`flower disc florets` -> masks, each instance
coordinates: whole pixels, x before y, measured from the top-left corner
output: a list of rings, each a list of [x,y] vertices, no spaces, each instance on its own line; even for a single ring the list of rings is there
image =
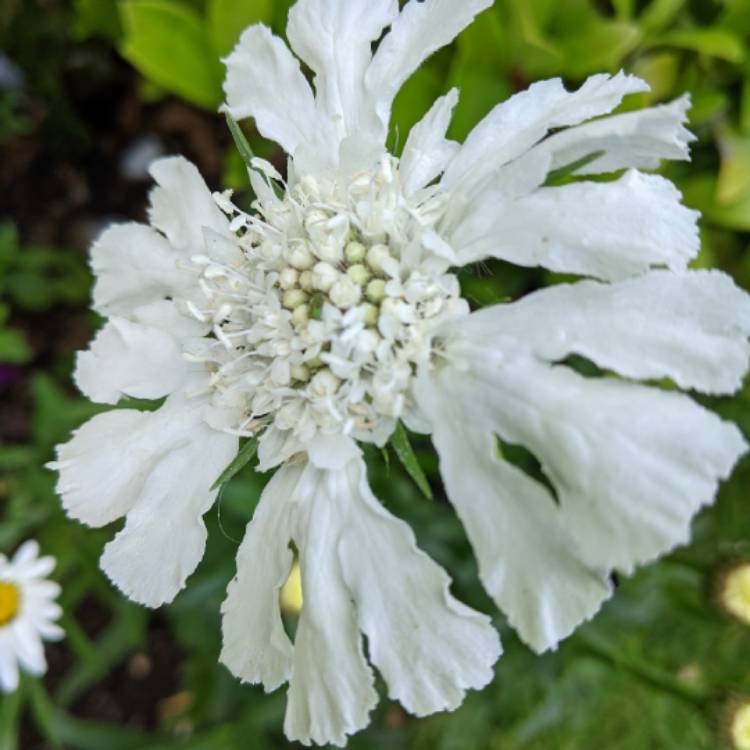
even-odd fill
[[[400,189],[397,160],[387,157],[376,172],[356,174],[350,181],[304,177],[279,198],[272,189],[272,180],[278,177],[271,166],[257,160],[268,180],[256,176],[256,214],[243,213],[231,203],[227,194],[215,198],[231,219],[238,246],[227,249],[226,263],[198,255],[191,260],[202,268],[201,288],[207,303],[202,307],[191,305],[192,313],[202,321],[212,320],[212,333],[191,356],[205,362],[212,372],[216,406],[243,407],[245,420],[235,428],[242,434],[254,434],[271,424],[307,442],[318,432],[342,432],[361,440],[383,443],[408,405],[410,383],[418,364],[430,356],[434,326],[447,317],[468,313],[455,276],[443,272],[446,264],[423,252],[423,239],[447,202],[433,199],[429,192],[408,200]]]

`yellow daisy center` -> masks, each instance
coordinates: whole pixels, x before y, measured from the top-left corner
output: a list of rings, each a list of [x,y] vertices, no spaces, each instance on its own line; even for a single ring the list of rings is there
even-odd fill
[[[20,602],[20,594],[18,588],[12,583],[5,581],[0,581],[0,626],[4,626],[13,620],[18,613]]]
[[[731,730],[733,745],[738,750],[750,750],[750,703],[746,703],[735,712],[732,722]]]
[[[746,563],[730,571],[726,576],[721,597],[724,605],[730,613],[745,623],[750,624],[750,564]]]

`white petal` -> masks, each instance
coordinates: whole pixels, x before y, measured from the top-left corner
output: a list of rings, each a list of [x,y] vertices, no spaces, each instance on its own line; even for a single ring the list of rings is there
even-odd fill
[[[168,445],[163,445],[164,423],[154,414],[125,409],[111,411],[95,416],[75,431],[70,441],[57,447],[57,461],[47,465],[50,469],[61,472],[56,487],[66,513],[71,517],[93,527],[102,527],[123,516],[129,511],[141,491],[145,477]]]
[[[360,628],[367,637],[369,658],[382,674],[389,688],[389,696],[400,701],[409,712],[421,716],[444,710],[453,710],[461,704],[467,689],[484,687],[493,677],[492,666],[500,655],[499,638],[488,617],[472,610],[459,602],[449,593],[450,579],[443,569],[417,548],[413,533],[407,524],[391,515],[374,497],[368,485],[364,463],[361,458],[351,462],[342,474],[343,485],[329,501],[338,505],[338,512],[343,520],[339,551],[344,579],[356,603]]]
[[[458,143],[445,139],[454,109],[458,101],[458,89],[454,88],[446,95],[438,99],[425,117],[411,130],[401,158],[400,169],[404,193],[408,196],[427,185],[440,175],[450,161],[454,158],[460,147]]]
[[[392,103],[399,90],[424,61],[440,48],[448,44],[465,28],[471,23],[476,15],[490,6],[494,0],[426,0],[422,1],[412,0],[406,4],[379,46],[365,78],[370,96],[375,97],[375,109],[385,129],[388,125]]]
[[[131,320],[144,326],[161,329],[167,332],[180,342],[193,338],[205,336],[211,328],[211,323],[201,323],[191,314],[183,304],[164,299],[139,307],[129,316]]]
[[[750,296],[736,286],[730,277],[718,271],[688,271],[681,273],[654,270],[646,275],[610,285],[587,281],[571,285],[559,285],[530,294],[514,304],[493,306],[480,311],[461,322],[462,334],[485,342],[485,346],[501,348],[504,337],[511,336],[548,361],[558,361],[573,353],[586,357],[602,367],[636,379],[672,378],[679,386],[716,394],[732,393],[741,386],[750,355]]]
[[[11,636],[15,649],[16,655],[21,666],[26,672],[36,676],[46,673],[47,665],[41,640],[32,625],[22,617],[11,625]]]
[[[576,174],[584,175],[611,172],[626,168],[654,169],[658,167],[663,159],[689,160],[689,144],[696,139],[684,126],[691,98],[687,95],[669,104],[611,116],[559,132],[544,141],[535,149],[550,155],[552,169],[568,166],[593,153],[603,151],[603,155],[577,170]]]
[[[295,538],[299,551],[304,604],[295,636],[294,657],[284,728],[286,735],[292,741],[343,746],[348,736],[367,725],[370,712],[377,702],[373,675],[365,659],[354,606],[344,581],[338,551],[342,527],[340,503],[346,499],[347,488],[341,472],[323,472],[308,464],[298,489],[299,513]]]
[[[548,491],[517,468],[498,457],[492,418],[480,395],[472,390],[473,383],[465,381],[465,374],[447,368],[436,377],[422,376],[418,388],[419,403],[433,422],[433,441],[440,457],[440,470],[450,499],[463,523],[476,555],[483,585],[524,641],[539,653],[554,648],[580,624],[594,615],[612,592],[605,573],[591,569],[577,556],[575,546],[562,527],[559,509]]]
[[[267,471],[286,461],[295,454],[304,451],[304,446],[294,435],[292,431],[283,431],[271,425],[265,430],[258,443],[258,469],[262,472]]]
[[[607,113],[616,108],[627,94],[648,90],[648,86],[643,81],[620,72],[614,77],[604,74],[592,76],[577,91],[568,92],[559,78],[536,82],[526,90],[515,95],[492,110],[472,131],[451,165],[446,171],[442,184],[448,189],[454,190],[460,185],[464,192],[477,186],[504,165],[519,157],[543,138],[551,129],[574,125]]]
[[[317,131],[320,124],[312,90],[301,71],[300,66],[282,40],[272,35],[269,29],[262,25],[255,25],[244,31],[236,47],[226,60],[227,74],[224,85],[228,110],[235,119],[254,118],[258,129],[262,135],[279,143],[286,152],[293,156],[302,144],[312,146],[320,143]],[[337,144],[329,144],[328,154]]]
[[[19,546],[12,558],[12,567],[21,567],[33,562],[39,557],[39,544],[34,540],[28,540]]]
[[[448,240],[457,250],[461,263],[469,263],[491,256],[525,266],[542,266],[555,271],[581,274],[612,280],[642,273],[657,265],[665,265],[674,270],[684,269],[700,248],[697,226],[698,214],[681,205],[681,195],[672,183],[659,176],[630,171],[613,183],[580,182],[558,187],[542,188],[525,197],[510,201],[490,192],[486,193]]]
[[[352,438],[341,434],[319,434],[305,446],[311,462],[320,469],[341,470],[352,460],[361,456],[361,452]]]
[[[385,137],[385,131],[368,116],[370,111],[364,86],[365,73],[372,59],[372,43],[379,39],[383,31],[398,15],[398,0],[299,0],[290,10],[287,36],[294,51],[314,72],[318,107],[331,123],[340,140],[356,134],[365,141],[373,142],[382,148]]]
[[[123,318],[112,318],[92,342],[89,350],[78,354],[74,377],[76,384],[83,394],[97,403],[115,404],[125,396],[148,399],[157,399],[177,390],[183,385],[191,369],[175,339],[165,331],[131,322]]]
[[[584,378],[566,367],[549,365],[535,358],[525,347],[509,337],[499,349],[457,339],[448,345],[448,357],[465,368],[460,378],[494,426],[494,432],[509,443],[525,446],[535,454],[557,491],[562,512],[562,521],[583,560],[595,568],[618,568],[628,572],[689,541],[691,519],[700,508],[712,502],[720,479],[725,479],[747,446],[737,428],[680,394],[604,378]]]
[[[76,431],[69,443],[57,447],[58,461],[49,466],[60,472],[57,488],[67,514],[91,526],[103,526],[127,514],[126,526],[106,548],[102,561],[105,571],[129,597],[153,607],[174,597],[201,557],[205,539],[205,529],[201,518],[217,495],[209,489],[237,452],[237,438],[211,429],[201,419],[202,401],[187,401],[184,396],[174,395],[157,412],[145,413],[129,410],[115,410],[96,416]]]
[[[151,194],[150,220],[153,226],[164,233],[173,247],[179,250],[188,250],[194,253],[201,252],[205,245],[203,232],[207,228],[225,236],[228,232],[229,220],[216,204],[210,191],[196,167],[186,159],[178,156],[161,159],[152,164],[149,171],[157,183]]]
[[[180,255],[170,246],[167,240],[152,229],[144,225],[132,223],[123,225],[116,225],[106,230],[93,246],[91,252],[91,265],[96,277],[93,293],[94,309],[104,315],[120,315],[129,316],[136,308],[170,297],[182,297],[196,286],[196,274],[179,266]]]
[[[222,607],[223,646],[220,659],[243,682],[262,683],[267,692],[273,690],[290,678],[293,647],[284,629],[279,604],[279,592],[289,576],[293,559],[289,544],[292,538],[295,506],[293,498],[303,467],[285,465],[278,470],[264,490],[237,555],[237,575],[229,585],[226,599]]]
[[[212,505],[218,492],[210,488],[237,453],[238,438],[210,429],[202,420],[200,406],[183,400],[174,406],[169,402],[161,409],[167,412],[165,417],[153,415],[152,427],[159,426],[161,433],[157,455],[140,454],[138,493],[130,498],[132,505],[127,514],[125,526],[105,548],[101,561],[102,569],[129,598],[150,607],[157,607],[172,600],[181,589],[202,558],[206,539],[206,530],[202,517]],[[143,452],[144,446],[136,442],[135,449]],[[127,439],[118,446],[123,453]],[[154,442],[155,436],[148,434],[148,442]]]
[[[14,692],[17,688],[19,683],[19,674],[18,665],[12,643],[10,630],[7,628],[0,630],[0,691],[6,693]]]

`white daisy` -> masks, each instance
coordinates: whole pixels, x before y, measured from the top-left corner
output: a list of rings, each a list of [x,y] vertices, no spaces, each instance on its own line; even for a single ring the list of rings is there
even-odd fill
[[[0,691],[9,693],[17,689],[19,681],[19,666],[25,671],[36,676],[44,674],[47,668],[42,640],[60,640],[65,632],[54,622],[62,615],[62,609],[54,602],[60,591],[58,584],[46,579],[55,567],[55,560],[51,556],[39,557],[39,547],[35,541],[27,541],[17,551],[10,562],[4,555],[0,555]]]
[[[669,180],[642,172],[666,158],[688,159],[687,101],[611,116],[625,95],[647,89],[643,82],[626,74],[594,76],[573,93],[558,80],[542,81],[496,107],[460,145],[445,138],[458,92],[441,97],[410,134],[400,160],[386,150],[391,105],[398,89],[430,54],[453,39],[492,0],[411,0],[400,10],[397,0],[300,0],[290,11],[288,35],[293,51],[315,74],[314,92],[291,51],[262,24],[247,29],[227,62],[227,110],[236,118],[253,117],[260,132],[280,144],[290,156],[286,182],[269,163],[255,158],[249,176],[258,199],[251,214],[235,208],[228,193],[212,197],[195,168],[180,157],[156,162],[149,226],[132,224],[110,228],[93,247],[94,308],[110,320],[78,362],[75,378],[82,391],[97,402],[114,404],[124,397],[167,399],[155,413],[118,409],[95,417],[58,449],[59,490],[69,515],[97,527],[125,516],[125,526],[103,552],[102,568],[129,597],[153,607],[173,599],[202,557],[206,531],[202,519],[217,495],[212,483],[237,453],[239,437],[259,437],[260,470],[277,469],[261,499],[238,554],[238,570],[224,605],[224,662],[240,679],[272,689],[290,682],[285,731],[292,741],[341,744],[365,724],[376,699],[371,663],[383,676],[391,697],[417,716],[457,707],[467,689],[485,686],[501,649],[490,620],[453,599],[447,574],[418,549],[411,530],[382,507],[369,490],[359,443],[385,444],[400,420],[433,438],[448,497],[467,529],[486,589],[525,641],[538,652],[553,648],[611,596],[610,571],[629,572],[688,541],[691,521],[747,447],[738,429],[674,390],[634,383],[667,378],[686,389],[726,395],[739,389],[750,355],[750,298],[721,272],[686,270],[699,248],[696,217]],[[472,313],[452,269],[490,257],[590,277]],[[304,600],[294,644],[283,628],[278,595],[293,566],[292,542],[299,554]],[[557,494],[499,456],[496,436],[534,452]],[[562,363],[574,353],[621,377],[585,378]],[[565,167],[579,179],[561,186],[545,185],[551,173]],[[599,173],[619,173],[608,181],[584,179]]]

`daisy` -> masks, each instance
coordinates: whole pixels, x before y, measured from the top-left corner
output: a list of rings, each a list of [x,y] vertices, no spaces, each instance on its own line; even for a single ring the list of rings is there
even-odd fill
[[[51,556],[39,557],[39,547],[35,541],[27,541],[18,550],[10,561],[0,554],[0,691],[8,693],[17,689],[19,681],[19,666],[25,671],[36,676],[44,674],[47,668],[42,640],[60,640],[65,632],[54,622],[62,615],[62,610],[54,601],[60,590],[58,584],[46,579],[55,567],[55,560]]]
[[[471,540],[485,588],[526,643],[538,652],[554,648],[611,596],[611,571],[630,572],[688,541],[692,517],[708,503],[747,445],[738,430],[675,389],[653,384],[653,380],[716,395],[736,392],[749,363],[750,298],[721,272],[687,270],[699,247],[696,213],[683,207],[678,189],[663,177],[645,173],[665,159],[688,159],[687,101],[611,116],[625,96],[648,88],[630,75],[595,75],[572,93],[558,80],[541,81],[497,106],[460,145],[446,135],[459,92],[448,91],[413,129],[399,159],[386,149],[391,106],[400,87],[430,54],[451,41],[492,0],[411,0],[400,11],[397,0],[299,0],[290,12],[287,33],[293,52],[263,24],[248,28],[227,61],[226,110],[234,119],[253,118],[257,129],[289,154],[286,180],[267,161],[251,159],[249,174],[257,199],[250,213],[237,208],[228,193],[212,196],[194,167],[179,157],[155,162],[149,226],[130,224],[109,228],[93,247],[94,308],[109,321],[77,363],[76,382],[96,402],[114,404],[127,397],[167,400],[153,413],[121,408],[94,417],[58,449],[59,491],[68,514],[93,527],[127,519],[102,556],[102,568],[130,598],[154,607],[173,600],[203,555],[206,532],[202,518],[216,498],[215,481],[237,454],[240,438],[257,440],[259,470],[274,471],[247,529],[223,609],[223,661],[238,678],[271,690],[289,682],[285,730],[291,741],[340,744],[365,725],[376,700],[373,666],[383,676],[390,697],[418,716],[458,707],[467,691],[488,684],[501,648],[490,619],[454,599],[447,574],[417,548],[412,530],[380,505],[369,488],[360,444],[384,445],[401,424],[433,438],[445,489]],[[489,258],[585,277],[473,313],[461,294],[456,268]],[[297,551],[304,600],[293,643],[284,630],[278,597],[294,563]],[[525,446],[537,457],[554,491],[502,458],[497,439]],[[595,362],[609,376],[588,379],[564,364],[573,353]],[[301,61],[314,73],[314,89],[302,72]],[[562,169],[572,180],[552,180]]]

